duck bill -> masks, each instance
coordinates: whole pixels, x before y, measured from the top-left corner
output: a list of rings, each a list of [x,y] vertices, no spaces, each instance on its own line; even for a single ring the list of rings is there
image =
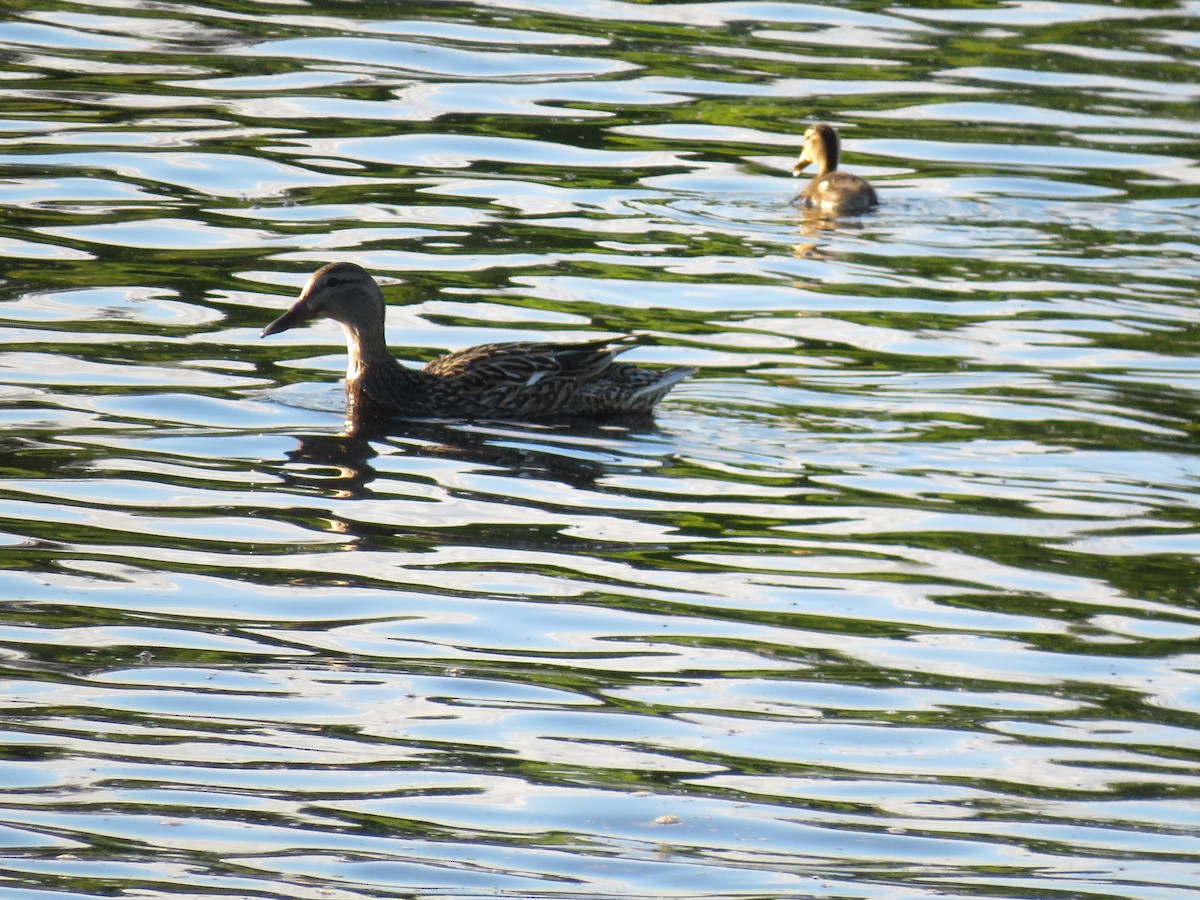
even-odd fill
[[[798,177],[809,163],[811,160],[806,157],[801,157],[795,164],[792,169],[792,173],[793,177]]]
[[[316,313],[308,306],[307,301],[303,298],[297,302],[286,312],[267,325],[262,331],[260,337],[265,337],[282,332],[309,321],[316,317]]]

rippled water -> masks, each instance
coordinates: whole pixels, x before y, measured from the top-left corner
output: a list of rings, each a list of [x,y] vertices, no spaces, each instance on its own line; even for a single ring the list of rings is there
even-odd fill
[[[1197,456],[1200,3],[1007,2],[958,6],[767,2],[627,3],[610,0],[372,3],[21,0],[0,13],[0,364],[3,719],[0,893],[13,897],[153,896],[306,897],[1185,898],[1200,884],[1200,460]],[[410,423],[369,439],[342,435],[342,333],[329,322],[258,340],[316,265],[340,258],[365,264],[387,285],[390,343],[409,364],[485,340],[642,335],[636,362],[699,366],[646,424]],[[863,219],[814,221],[789,204],[800,134],[815,120],[841,128],[846,168],[874,180],[883,206]]]

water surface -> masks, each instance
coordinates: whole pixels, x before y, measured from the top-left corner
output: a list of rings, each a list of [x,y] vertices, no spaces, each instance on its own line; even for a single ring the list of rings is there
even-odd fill
[[[28,0],[0,15],[0,360],[3,725],[0,891],[15,897],[161,896],[306,897],[1186,898],[1200,880],[1200,660],[1196,312],[1200,183],[1194,110],[1200,37],[1196,3],[912,5],[757,2],[200,3]],[[640,335],[637,363],[699,366],[649,421],[586,424],[409,423],[370,437],[343,434],[342,333],[328,321],[259,341],[316,266],[344,258],[369,267],[385,286],[390,345],[410,365],[483,341]],[[790,204],[800,134],[815,120],[842,130],[845,167],[874,181],[883,206],[859,220],[813,221]]]

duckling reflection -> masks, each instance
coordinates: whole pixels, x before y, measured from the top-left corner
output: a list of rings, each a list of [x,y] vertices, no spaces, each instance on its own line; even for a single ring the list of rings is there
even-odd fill
[[[795,202],[804,207],[828,215],[850,215],[862,213],[876,206],[879,201],[874,188],[861,177],[838,170],[840,155],[840,141],[836,132],[831,126],[823,123],[811,126],[805,133],[802,154],[792,170],[794,176],[798,176],[810,162],[816,165],[816,176],[798,195]]]
[[[401,416],[420,419],[439,418],[495,419],[528,421],[560,416],[602,417],[651,411],[676,383],[696,371],[684,366],[661,371],[614,360],[633,346],[628,339],[567,343],[510,342],[477,346],[442,356],[418,371],[401,365],[387,349],[384,328],[386,303],[377,283],[363,268],[347,261],[324,266],[312,275],[293,307],[263,328],[263,338],[321,316],[340,322],[345,333],[349,358],[346,382],[349,416]]]

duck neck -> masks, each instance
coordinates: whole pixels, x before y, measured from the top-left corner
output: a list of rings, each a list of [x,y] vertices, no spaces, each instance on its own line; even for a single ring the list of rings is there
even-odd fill
[[[346,336],[348,357],[347,374],[348,379],[356,380],[366,368],[383,365],[396,365],[387,347],[385,333],[382,322],[372,322],[368,324],[360,323],[341,323]]]
[[[836,144],[825,147],[825,152],[818,158],[817,165],[817,178],[837,170],[839,159],[839,152]]]
[[[837,170],[840,159],[840,141],[836,133],[831,129],[823,129],[820,138],[817,148],[816,160],[818,168],[817,176],[819,177]]]
[[[347,423],[355,427],[405,408],[411,397],[419,393],[423,373],[404,367],[393,357],[387,347],[382,322],[375,325],[343,324],[347,340],[348,357],[346,377]]]

